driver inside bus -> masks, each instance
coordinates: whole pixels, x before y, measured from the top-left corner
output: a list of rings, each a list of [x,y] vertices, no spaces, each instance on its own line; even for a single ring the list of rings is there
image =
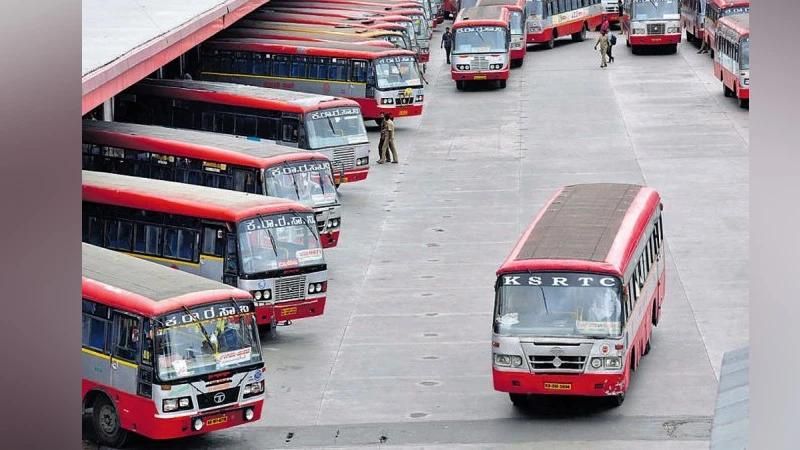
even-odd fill
[[[618,305],[613,295],[606,295],[602,297],[595,297],[592,301],[592,303],[588,310],[588,321],[597,322],[614,322],[618,320],[619,312]]]

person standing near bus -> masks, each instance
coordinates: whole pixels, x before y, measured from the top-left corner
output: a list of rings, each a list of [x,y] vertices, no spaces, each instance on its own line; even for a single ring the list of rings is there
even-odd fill
[[[383,146],[385,139],[385,128],[386,118],[387,114],[384,112],[380,112],[381,119],[379,124],[380,126],[380,138],[379,142],[378,147],[379,160],[381,161],[385,160],[385,156],[383,152]]]
[[[391,150],[391,163],[398,163],[398,159],[394,139],[395,127],[392,115],[387,113],[386,118],[384,121],[385,125],[385,131],[386,135],[382,149],[382,159],[377,162],[381,164],[387,160],[389,155],[387,151]]]
[[[447,64],[450,64],[450,55],[452,47],[453,39],[453,33],[451,32],[449,27],[447,27],[442,37],[442,42],[441,40],[440,48],[444,48],[445,52],[446,52]]]
[[[616,37],[613,33],[609,32],[608,34],[609,38],[609,42],[607,54],[609,63],[613,63],[614,62],[614,58],[612,52],[613,46],[615,46],[617,41]]]
[[[604,17],[600,29],[601,32],[608,32],[610,28],[610,23],[607,17]]]
[[[607,67],[608,48],[610,44],[608,39],[607,32],[602,31],[596,42],[594,49],[597,50],[599,46],[601,57],[601,68]]]

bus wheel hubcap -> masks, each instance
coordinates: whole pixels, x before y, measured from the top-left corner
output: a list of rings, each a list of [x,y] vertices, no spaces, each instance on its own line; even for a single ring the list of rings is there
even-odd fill
[[[108,434],[112,434],[116,431],[117,425],[116,416],[114,412],[108,407],[104,407],[101,412],[100,418],[101,416],[100,424],[103,432]]]

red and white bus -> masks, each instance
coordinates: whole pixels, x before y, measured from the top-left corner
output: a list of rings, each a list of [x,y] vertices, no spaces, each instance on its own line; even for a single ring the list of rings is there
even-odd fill
[[[413,24],[410,20],[403,22],[392,22],[370,19],[355,21],[336,18],[303,14],[298,14],[270,11],[257,11],[247,16],[247,21],[237,22],[237,25],[247,23],[251,20],[261,22],[270,22],[276,25],[311,25],[324,26],[331,30],[340,31],[350,29],[383,30],[400,31],[409,45],[407,49],[413,51],[419,56],[419,45],[416,40]]]
[[[267,141],[257,141],[223,134],[128,123],[85,120],[83,124],[83,169],[206,186],[264,195],[296,201],[314,209],[317,227],[323,248],[335,247],[339,241],[341,222],[341,205],[336,191],[329,157],[321,153],[295,150]],[[192,169],[182,172],[175,169],[182,163]],[[347,120],[334,116],[331,121]]]
[[[714,57],[714,74],[722,83],[725,97],[734,96],[738,101],[741,108],[749,107],[750,73],[750,35],[749,14],[728,15],[717,21],[715,37],[717,50]]]
[[[477,7],[496,6],[501,6],[505,8],[509,11],[510,33],[511,38],[510,43],[510,54],[512,67],[519,67],[523,65],[525,56],[527,52],[527,15],[526,0],[478,0]]]
[[[452,19],[454,20],[457,15],[459,11],[459,0],[444,0],[443,6],[444,14],[445,18]]]
[[[339,3],[317,2],[304,2],[300,3],[294,2],[284,3],[270,2],[269,9],[273,11],[346,18],[359,17],[391,21],[391,17],[406,17],[412,21],[414,33],[419,47],[419,53],[418,58],[421,63],[428,63],[430,54],[430,42],[432,35],[432,29],[423,7],[421,4],[407,8],[394,8],[379,4],[368,5],[363,2],[345,2]]]
[[[701,43],[704,39],[704,34],[706,6],[707,0],[681,0],[681,25],[686,31],[686,39],[691,43]]]
[[[184,128],[236,135],[273,141],[284,146],[320,152],[332,160],[335,185],[365,180],[369,172],[369,141],[358,102],[344,98],[235,84],[190,80],[145,79],[115,97],[114,120],[179,128]],[[329,117],[339,117],[343,120],[331,121]]]
[[[597,29],[602,23],[604,9],[601,0],[535,0],[529,6],[527,44],[545,44],[548,49],[554,48],[556,39],[570,35],[573,41],[584,41],[587,31]]]
[[[417,116],[422,113],[424,98],[422,79],[415,55],[410,51],[341,43],[324,43],[251,39],[215,39],[202,44],[201,68],[198,76],[204,80],[246,84],[349,98],[358,102],[365,119],[379,120],[383,111],[395,117]]]
[[[234,27],[230,27],[220,34],[221,37],[229,37],[245,32],[252,33],[248,36],[240,35],[242,37],[255,37],[265,39],[276,39],[289,40],[293,39],[320,42],[330,41],[337,42],[354,42],[367,43],[367,45],[375,45],[376,41],[386,41],[395,47],[411,51],[411,45],[400,31],[347,27],[334,29],[330,26],[306,24],[290,24],[251,20],[242,20]]]
[[[278,198],[153,179],[89,171],[83,171],[83,241],[159,263],[249,291],[255,299],[255,311],[258,325],[269,325],[271,333],[278,323],[322,315],[325,307],[327,284],[327,267],[317,231],[313,210],[296,202]],[[189,171],[190,167],[176,163],[176,170]]]
[[[620,8],[620,4],[619,0],[602,0],[603,13],[601,20],[601,25],[603,20],[608,20],[610,24],[615,24],[620,22],[621,13]],[[533,0],[527,0],[530,2]]]
[[[710,50],[710,57],[713,58],[716,50],[716,37],[715,39],[716,24],[720,19],[729,15],[750,13],[750,0],[708,0],[705,17],[705,29],[704,38]]]
[[[95,439],[104,446],[117,447],[123,446],[131,432],[152,439],[170,439],[196,435],[257,421],[261,418],[265,390],[264,369],[259,336],[253,315],[253,300],[249,293],[226,285],[91,245],[82,244],[82,303],[81,388],[83,413],[91,416]]]
[[[507,392],[515,406],[525,402],[529,395],[566,395],[610,398],[617,406],[623,402],[632,373],[638,368],[641,357],[649,352],[652,330],[659,320],[664,297],[665,269],[660,195],[651,188],[625,184],[587,184],[562,187],[549,201],[527,229],[497,272],[492,345],[494,389],[501,392]]]
[[[680,7],[679,0],[625,0],[621,25],[626,38],[626,45],[631,48],[633,54],[638,54],[641,47],[666,47],[673,53],[677,51],[677,47],[681,40],[682,34],[680,23]]]
[[[508,9],[498,6],[488,6],[462,9],[459,13],[452,27],[454,37],[451,55],[451,75],[456,84],[457,89],[461,90],[465,88],[467,82],[482,81],[493,81],[499,88],[505,88],[510,74],[510,14]]]

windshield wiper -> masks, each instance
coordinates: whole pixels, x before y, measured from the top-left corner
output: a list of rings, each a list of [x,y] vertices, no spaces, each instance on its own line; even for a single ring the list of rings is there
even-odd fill
[[[212,351],[216,352],[208,334],[204,327],[200,322],[196,320],[189,309],[184,304],[182,307],[187,313],[189,315],[193,322],[197,323],[197,324],[203,335],[209,347]]]
[[[270,240],[271,246],[272,247],[277,261],[279,258],[276,245],[275,243],[274,236],[269,228],[264,228],[267,233]]]
[[[543,287],[539,286],[539,288],[542,294],[542,297],[546,313],[549,314],[549,311],[547,303],[546,296],[544,292]]]
[[[293,210],[290,210],[290,213],[301,220],[303,223],[309,230],[314,237],[318,244],[320,243],[319,239],[316,234],[314,229],[308,224],[306,220]]]

